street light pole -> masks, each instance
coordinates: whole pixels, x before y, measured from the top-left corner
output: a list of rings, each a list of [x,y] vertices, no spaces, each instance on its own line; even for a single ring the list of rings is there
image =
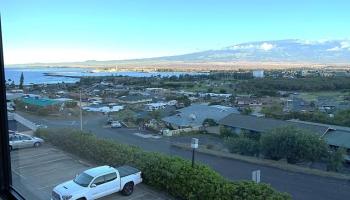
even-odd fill
[[[82,131],[83,130],[83,126],[82,111],[82,92],[80,88],[80,107],[79,105],[80,109],[80,130]]]

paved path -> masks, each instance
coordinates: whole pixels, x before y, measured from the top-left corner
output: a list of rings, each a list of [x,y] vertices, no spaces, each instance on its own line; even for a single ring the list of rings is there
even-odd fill
[[[214,156],[203,154],[197,154],[197,160],[208,165],[227,178],[231,180],[251,180],[251,173],[253,170],[260,169],[262,174],[262,182],[268,183],[278,190],[290,193],[294,199],[301,200],[343,200],[350,199],[350,182],[348,181],[322,177],[292,172],[287,171],[271,167],[261,166],[237,160],[221,158]],[[148,151],[155,151],[178,156],[188,159],[191,159],[191,152],[177,148],[171,146],[171,143],[180,141],[178,137],[163,137],[159,139],[145,138],[141,138],[133,134],[140,131],[136,129],[128,129],[124,128],[118,129],[106,129],[102,128],[102,124],[107,120],[104,116],[95,115],[90,117],[85,117],[84,124],[84,129],[93,132],[99,137],[112,139],[122,143],[130,144],[138,146]],[[65,121],[55,120],[56,121],[47,120],[46,124],[50,127],[62,127],[59,123],[65,123]],[[43,120],[35,116],[28,116],[34,121],[41,121]],[[73,128],[78,128],[78,126],[70,126]]]

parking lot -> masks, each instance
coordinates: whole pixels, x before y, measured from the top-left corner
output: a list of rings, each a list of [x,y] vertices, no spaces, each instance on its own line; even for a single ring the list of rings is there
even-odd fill
[[[50,145],[46,144],[39,148],[30,148],[11,151],[13,184],[15,188],[29,200],[46,200],[50,199],[52,189],[57,185],[63,182],[71,179],[77,174],[93,166],[85,162],[81,161],[77,158],[58,149]],[[119,199],[124,200],[128,199],[137,200],[158,200],[173,199],[165,194],[153,190],[144,184],[136,185],[133,195],[127,197],[117,193],[101,199],[106,200],[112,200]]]

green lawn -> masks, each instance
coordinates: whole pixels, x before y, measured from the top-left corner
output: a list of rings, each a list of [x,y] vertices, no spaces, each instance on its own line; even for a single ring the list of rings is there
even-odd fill
[[[328,98],[333,99],[336,101],[343,101],[344,97],[345,96],[350,94],[346,92],[345,93],[336,91],[328,91],[326,92],[306,92],[300,93],[300,97],[307,101],[317,101],[317,98],[320,97],[324,97]]]

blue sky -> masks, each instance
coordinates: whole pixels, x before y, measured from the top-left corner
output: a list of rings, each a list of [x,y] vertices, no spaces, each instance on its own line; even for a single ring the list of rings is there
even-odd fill
[[[52,62],[117,59],[139,58],[179,54],[212,49],[216,49],[244,42],[267,40],[292,39],[319,40],[324,39],[349,39],[350,35],[350,1],[340,0],[325,1],[303,0],[284,1],[276,0],[143,0],[1,0],[0,10],[2,19],[5,63]]]

